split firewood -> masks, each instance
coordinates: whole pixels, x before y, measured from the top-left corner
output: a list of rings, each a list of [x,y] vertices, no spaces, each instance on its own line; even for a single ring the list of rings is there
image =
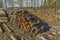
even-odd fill
[[[34,27],[33,26],[32,22],[30,20],[29,22],[30,28]]]
[[[31,34],[32,32],[34,37],[35,36],[37,35],[39,30],[35,27],[32,27],[31,30]]]
[[[6,16],[5,12],[4,11],[0,11],[0,16]]]
[[[26,32],[28,32],[27,27],[25,23],[24,22],[22,27],[25,29]]]
[[[0,17],[0,20],[8,20],[8,17]]]
[[[21,40],[19,36],[17,35],[15,35],[11,34],[10,37],[12,40]]]
[[[12,35],[10,35],[11,39],[14,40],[18,40]]]
[[[4,23],[8,22],[8,20],[0,20],[0,23]]]
[[[11,32],[11,31],[7,25],[8,24],[3,23],[2,25],[5,29],[6,28],[7,31],[10,32]]]

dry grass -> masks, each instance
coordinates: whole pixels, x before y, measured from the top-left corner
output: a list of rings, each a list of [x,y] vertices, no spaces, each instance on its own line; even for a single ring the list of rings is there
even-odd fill
[[[46,21],[47,22],[51,25],[55,25],[55,26],[59,25],[60,27],[60,18],[58,17],[60,14],[59,14],[55,11],[46,11],[36,10],[38,11],[34,12],[37,17],[41,18],[41,19]]]

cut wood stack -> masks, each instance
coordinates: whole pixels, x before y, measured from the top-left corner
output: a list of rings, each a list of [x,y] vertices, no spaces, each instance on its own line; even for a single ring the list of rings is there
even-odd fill
[[[34,35],[36,35],[38,32],[38,28],[35,26],[34,25],[38,23],[41,21],[39,19],[39,22],[38,22],[38,18],[37,18],[32,14],[27,11],[23,11],[23,12],[17,14],[17,19],[19,23],[21,26],[20,28],[24,30],[25,32],[29,32],[33,34]]]
[[[46,22],[43,21],[39,18],[31,13],[28,12],[28,11],[17,12],[17,20],[19,24],[22,25],[20,26],[21,29],[23,28],[24,31],[26,31],[26,32],[30,32],[30,33],[35,34],[35,35],[38,34],[39,32],[44,32],[45,30],[48,31],[50,28],[49,27],[50,27]],[[49,29],[48,28],[49,28]],[[47,29],[48,29],[48,30]],[[43,31],[42,31],[43,30]]]
[[[3,25],[3,23],[7,23],[8,22],[8,17],[7,17],[7,14],[3,10],[2,8],[0,8],[0,25]],[[4,29],[3,26],[1,26],[0,31],[2,31]],[[5,26],[5,25],[4,25]],[[4,30],[5,31],[5,30]]]
[[[0,23],[3,23],[8,22],[8,17],[6,17],[6,13],[5,12],[1,10],[0,13]]]

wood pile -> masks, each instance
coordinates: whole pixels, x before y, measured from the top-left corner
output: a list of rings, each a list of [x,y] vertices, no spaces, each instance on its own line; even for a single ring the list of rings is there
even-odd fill
[[[8,19],[7,14],[3,11],[4,10],[0,8],[0,26],[1,26],[0,30],[1,32],[4,28],[3,29],[3,24],[8,22]],[[5,25],[4,24],[4,26],[5,26]]]
[[[28,11],[17,12],[17,20],[20,25],[20,28],[23,29],[25,32],[30,32],[33,33],[33,35],[35,34],[35,35],[38,34],[40,30],[42,31],[43,30],[43,31],[48,31],[46,29],[48,29],[49,30],[49,27],[47,23],[44,24],[44,22],[42,23],[42,20],[36,16],[31,13],[29,13]],[[44,24],[44,25],[43,24]],[[47,25],[46,24],[47,24]]]
[[[8,22],[8,17],[7,17],[5,12],[4,11],[0,11],[0,23],[3,23]]]
[[[20,30],[18,29],[21,32],[21,30],[24,30],[25,33],[32,33],[29,35],[35,36],[40,33],[39,32],[49,31],[49,28],[48,27],[50,26],[48,24],[42,21],[41,19],[34,15],[33,14],[27,11],[16,11],[16,12],[11,12],[8,9],[7,14],[4,11],[0,11],[0,24],[2,28],[0,28],[0,30],[2,33],[3,29],[8,32],[14,34],[16,32],[13,30],[13,33],[11,29],[14,27],[15,28],[15,26],[13,26],[13,25],[15,25],[15,22],[12,21],[17,21],[19,23],[19,28],[20,28]],[[15,36],[12,35],[10,35],[10,37],[12,40],[17,40],[18,38],[16,38]],[[12,26],[11,25],[9,26],[8,23],[11,23],[12,24]],[[16,30],[18,27],[16,26]],[[9,18],[9,21],[8,21],[8,18]],[[4,28],[2,29],[2,28]],[[16,19],[15,18],[16,18]],[[43,24],[44,24],[44,25]]]
[[[20,28],[25,30],[27,32],[33,32],[33,30],[36,35],[38,32],[38,31],[37,27],[34,27],[34,23],[33,22],[38,20],[30,19],[35,16],[31,15],[33,14],[28,14],[28,12],[26,11],[23,12],[19,13],[17,17],[17,20],[21,26],[20,27]],[[32,16],[33,17],[31,17],[31,16]]]

